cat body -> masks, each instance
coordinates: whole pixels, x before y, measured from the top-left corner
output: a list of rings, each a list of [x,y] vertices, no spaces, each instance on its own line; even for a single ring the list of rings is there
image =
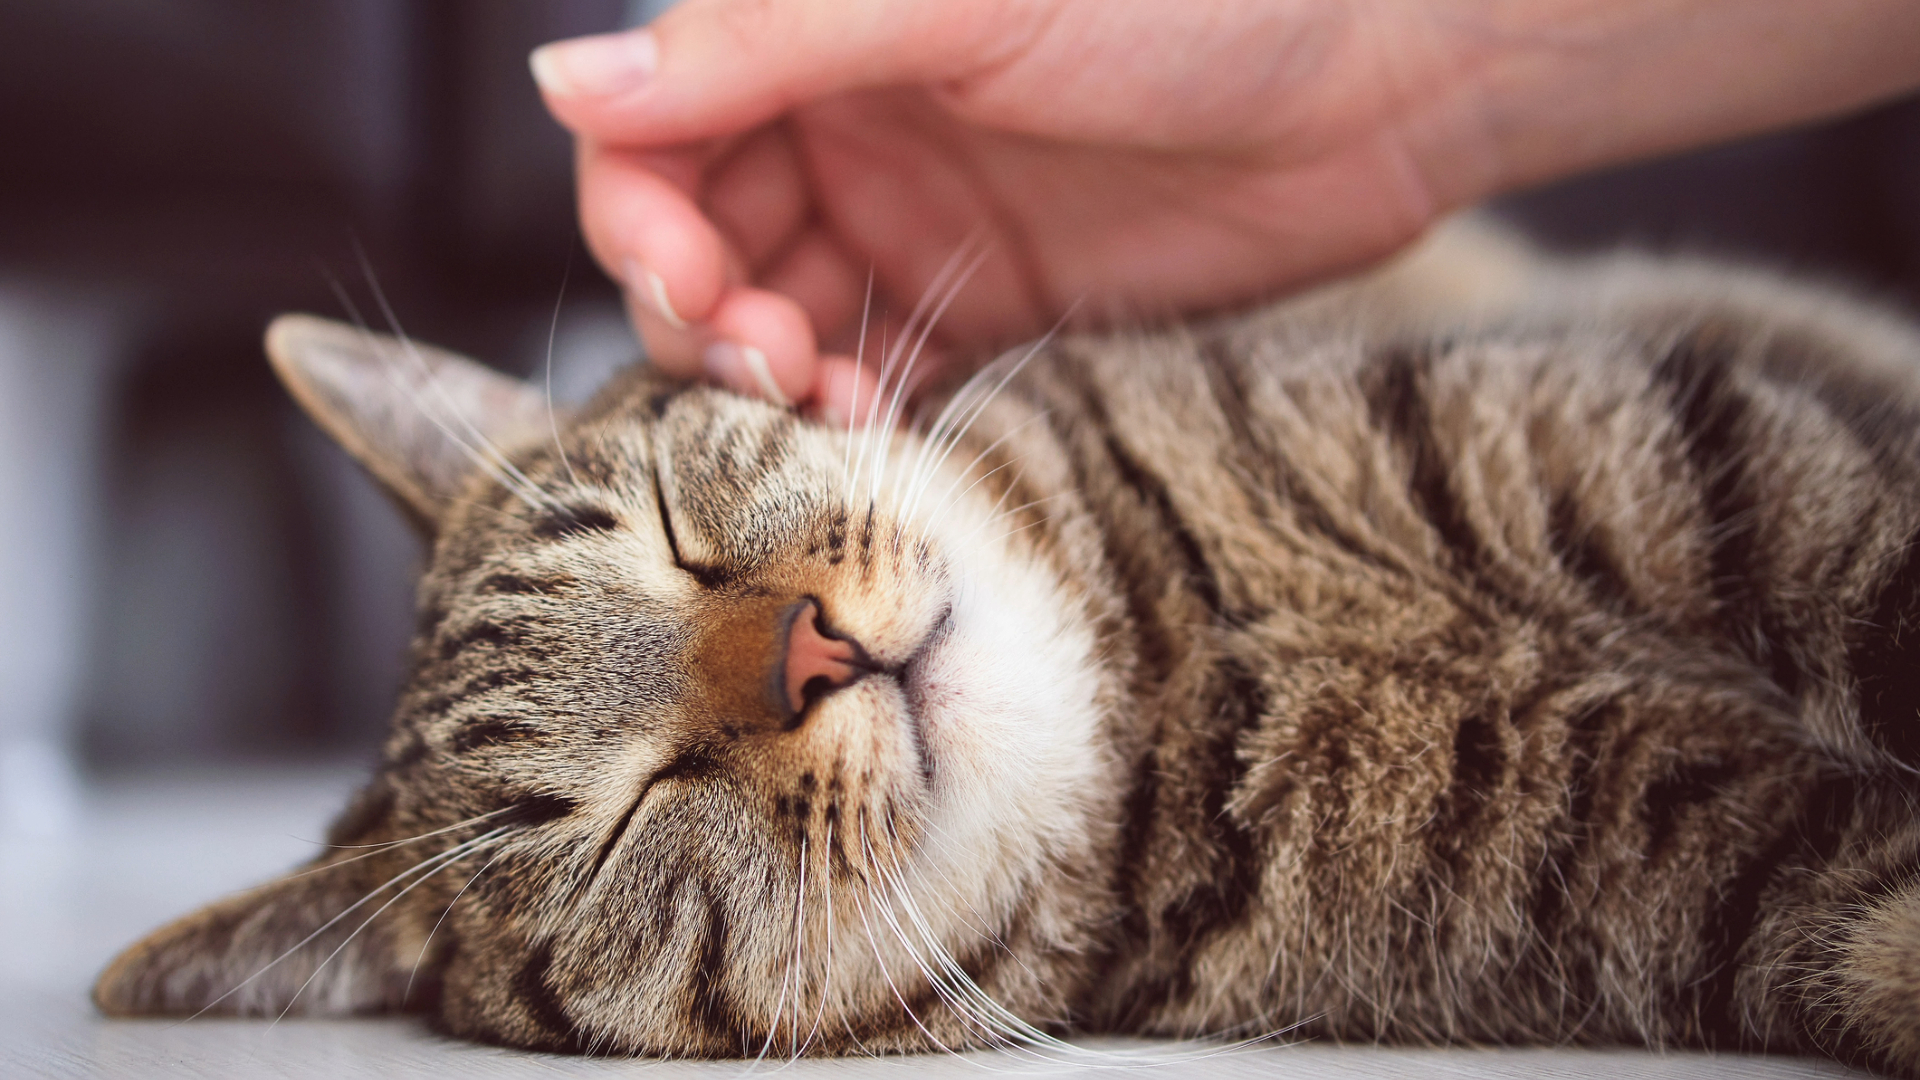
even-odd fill
[[[109,1013],[426,1010],[450,1033],[512,1045],[604,1053],[721,1056],[1034,1045],[1066,1031],[1252,1037],[1280,1030],[1356,1041],[1613,1043],[1816,1051],[1916,1074],[1920,1022],[1920,679],[1906,632],[1920,609],[1920,337],[1897,319],[1815,288],[1697,263],[1548,261],[1494,236],[1458,229],[1393,268],[1245,317],[1156,332],[1060,337],[1010,355],[944,399],[947,410],[916,434],[833,431],[769,406],[631,369],[576,415],[550,421],[537,393],[457,359],[307,320],[277,323],[270,349],[293,390],[435,536],[410,675],[381,764],[310,869],[185,918],[133,947],[102,976],[95,999]]]

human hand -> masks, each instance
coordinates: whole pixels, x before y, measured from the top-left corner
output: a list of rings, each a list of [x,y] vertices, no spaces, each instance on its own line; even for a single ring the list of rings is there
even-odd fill
[[[849,357],[864,327],[898,340],[901,320],[958,252],[980,250],[981,263],[934,327],[931,362],[1043,332],[1077,304],[1088,319],[1148,318],[1232,305],[1349,269],[1394,251],[1444,211],[1521,183],[1851,107],[1912,84],[1920,74],[1920,40],[1898,0],[1564,0],[1339,4],[1318,0],[689,0],[646,29],[561,43],[536,52],[534,67],[551,110],[578,136],[581,216],[594,255],[623,285],[651,356],[666,369],[843,417],[874,381],[874,363]]]

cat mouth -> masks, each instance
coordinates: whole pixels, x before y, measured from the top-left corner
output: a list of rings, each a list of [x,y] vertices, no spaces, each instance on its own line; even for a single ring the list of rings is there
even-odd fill
[[[931,628],[911,654],[896,668],[895,677],[905,700],[905,718],[913,737],[922,777],[928,784],[933,780],[935,768],[929,733],[928,717],[935,705],[936,689],[928,680],[929,660],[951,636],[954,606],[949,602],[941,610]]]

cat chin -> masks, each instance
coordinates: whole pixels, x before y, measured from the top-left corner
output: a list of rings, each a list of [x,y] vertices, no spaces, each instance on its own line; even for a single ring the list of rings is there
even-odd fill
[[[969,895],[953,897],[978,916],[1006,910],[1030,888],[1051,862],[1085,855],[1089,819],[1103,786],[1110,786],[1095,638],[1060,584],[1039,567],[1009,558],[976,557],[951,577],[955,584],[944,623],[903,675],[904,699],[916,722],[928,771],[929,809],[925,843],[914,862],[927,887]]]

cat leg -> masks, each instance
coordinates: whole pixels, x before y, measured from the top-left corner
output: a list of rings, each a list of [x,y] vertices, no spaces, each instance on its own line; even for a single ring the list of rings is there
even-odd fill
[[[1751,931],[1728,965],[1710,976],[1702,1015],[1734,1026],[1737,1045],[1759,1049],[1822,1052],[1852,1064],[1904,1076],[1920,1076],[1920,827],[1909,782],[1897,776],[1834,775],[1813,791],[1794,828],[1723,889],[1735,918],[1726,930],[1739,931],[1750,921]]]

